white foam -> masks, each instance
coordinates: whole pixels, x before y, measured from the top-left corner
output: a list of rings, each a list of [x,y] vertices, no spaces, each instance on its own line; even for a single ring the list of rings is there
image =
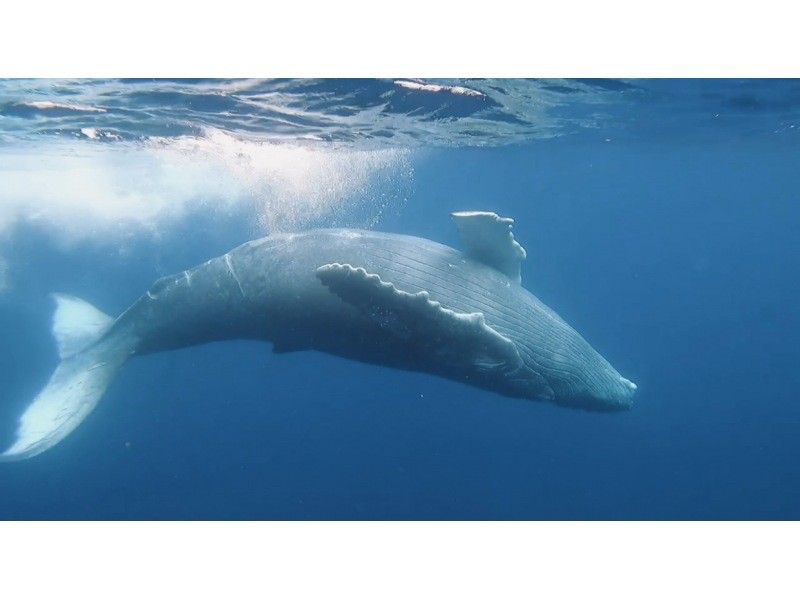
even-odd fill
[[[404,80],[395,80],[394,84],[405,89],[435,93],[440,93],[444,92],[456,95],[460,95],[476,97],[482,97],[485,95],[482,92],[461,86],[451,86],[435,84],[431,84],[414,81]]]
[[[79,112],[85,112],[102,113],[106,112],[106,109],[87,105],[66,103],[50,101],[44,100],[46,101],[36,101],[24,102],[23,105],[41,110],[47,110],[58,109],[69,110]]]
[[[99,133],[96,128],[85,127],[87,128],[81,128],[81,133],[90,139],[99,139]]]
[[[105,139],[110,140],[118,140],[120,139],[119,135],[106,131],[103,131],[93,127],[86,127],[80,129],[81,134],[90,139],[95,140]]]
[[[395,189],[404,187],[412,172],[408,150],[393,148],[361,150],[348,146],[280,144],[236,137],[217,130],[208,130],[204,136],[154,139],[142,143],[122,142],[98,144],[75,138],[0,147],[0,235],[11,233],[20,222],[34,222],[66,241],[87,239],[113,241],[144,230],[158,233],[168,225],[198,211],[226,213],[244,208],[254,214],[258,232],[299,229],[347,210],[355,201],[374,213],[386,207],[385,203],[400,200]]]

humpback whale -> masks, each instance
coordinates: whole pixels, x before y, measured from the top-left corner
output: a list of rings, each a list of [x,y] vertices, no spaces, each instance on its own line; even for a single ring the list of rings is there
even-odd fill
[[[319,229],[302,232],[275,234],[249,242],[189,270],[160,279],[116,320],[76,297],[54,293],[56,305],[52,327],[61,360],[47,384],[21,414],[12,445],[0,455],[1,460],[20,460],[42,453],[70,434],[96,406],[117,372],[129,357],[228,339],[257,339],[272,342],[274,353],[315,350],[378,365],[429,373],[505,395],[589,410],[612,411],[630,409],[636,385],[619,374],[585,339],[521,284],[520,266],[527,254],[512,233],[513,220],[490,212],[453,212],[464,251],[422,238],[357,229]]]

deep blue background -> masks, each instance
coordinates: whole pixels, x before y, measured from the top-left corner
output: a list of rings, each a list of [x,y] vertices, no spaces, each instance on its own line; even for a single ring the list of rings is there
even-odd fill
[[[134,359],[125,367],[93,415],[62,444],[35,459],[0,467],[0,519],[352,518],[476,519],[800,518],[800,442],[798,273],[800,269],[800,173],[797,135],[757,133],[731,126],[671,132],[666,125],[658,136],[591,132],[501,148],[416,150],[414,193],[403,210],[389,215],[378,228],[423,236],[458,245],[449,210],[486,209],[516,218],[515,234],[528,251],[523,283],[583,334],[620,372],[640,385],[634,410],[620,414],[587,413],[506,398],[425,375],[382,369],[314,353],[272,355],[268,345],[248,342],[223,343]],[[45,295],[55,289],[79,295],[112,314],[122,311],[160,275],[191,266],[248,239],[251,229],[246,222],[228,222],[223,228],[199,219],[156,246],[144,241],[120,257],[89,246],[64,252],[35,229],[19,232],[6,256],[14,267],[15,290],[0,299],[0,441],[9,441],[17,414],[45,381],[57,360],[49,329],[51,307]]]

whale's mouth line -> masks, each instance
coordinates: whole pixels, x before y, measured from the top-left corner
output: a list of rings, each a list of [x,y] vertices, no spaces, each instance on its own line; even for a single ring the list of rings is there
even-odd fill
[[[629,390],[633,392],[637,391],[638,387],[635,383],[628,379],[624,377],[620,376],[620,380]]]
[[[616,393],[614,397],[620,406],[619,410],[629,410],[633,408],[635,402],[634,400],[634,396],[638,388],[637,384],[621,375],[619,377],[619,381],[622,387],[622,393]]]

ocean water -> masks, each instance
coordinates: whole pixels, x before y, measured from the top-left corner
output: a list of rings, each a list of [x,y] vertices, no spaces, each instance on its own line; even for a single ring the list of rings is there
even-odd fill
[[[800,255],[800,80],[411,80],[222,80],[5,80],[0,89],[0,449],[12,443],[18,416],[47,380],[59,359],[50,331],[53,291],[75,294],[114,316],[129,307],[158,277],[181,271],[264,234],[323,226],[348,226],[422,236],[457,247],[460,241],[448,213],[458,210],[489,210],[515,219],[514,234],[527,251],[522,284],[554,309],[639,388],[630,412],[596,413],[513,399],[429,375],[381,368],[309,351],[275,355],[268,344],[246,341],[216,343],[135,358],[122,369],[96,410],[63,442],[31,460],[0,464],[0,519],[797,519],[800,515],[800,443],[798,274]]]

